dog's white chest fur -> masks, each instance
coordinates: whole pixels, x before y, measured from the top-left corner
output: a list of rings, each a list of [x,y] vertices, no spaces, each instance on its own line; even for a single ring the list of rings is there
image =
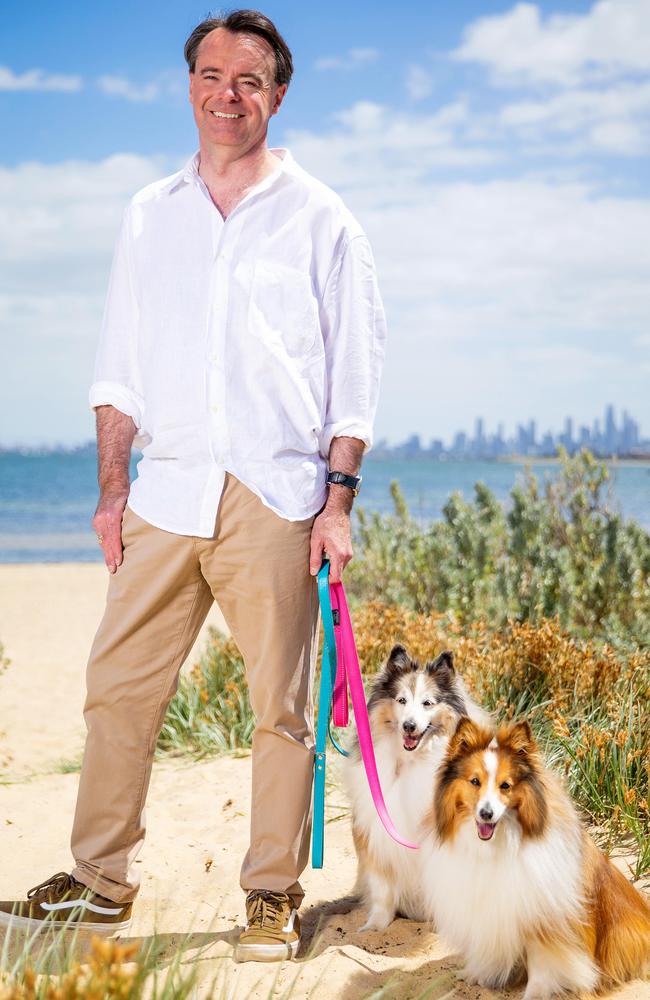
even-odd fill
[[[348,761],[343,770],[344,782],[352,807],[359,867],[356,891],[362,895],[370,910],[366,928],[384,929],[398,912],[414,920],[426,920],[422,883],[420,852],[399,845],[389,836],[376,812],[361,760]],[[394,749],[395,739],[379,740],[375,748],[376,762],[383,795],[390,816],[399,834],[417,845],[423,841],[422,819],[431,810],[433,795],[433,776],[443,757],[447,743],[446,738],[433,738],[426,749],[409,757],[403,752],[397,756]]]

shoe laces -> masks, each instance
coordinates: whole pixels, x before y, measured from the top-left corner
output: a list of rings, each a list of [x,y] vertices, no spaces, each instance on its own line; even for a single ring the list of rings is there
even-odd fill
[[[56,899],[62,896],[73,888],[76,883],[75,879],[69,874],[65,872],[60,872],[56,874],[28,891],[27,898],[30,899],[39,894],[45,894],[49,898]]]
[[[278,893],[268,890],[258,890],[247,897],[247,912],[249,926],[253,925],[262,927],[266,924],[272,926],[284,923],[282,909],[292,902],[286,893]]]

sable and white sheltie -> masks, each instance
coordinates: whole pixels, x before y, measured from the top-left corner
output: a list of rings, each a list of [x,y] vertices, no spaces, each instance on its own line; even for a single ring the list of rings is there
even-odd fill
[[[446,651],[423,667],[409,656],[403,646],[396,645],[391,652],[385,667],[375,680],[368,703],[368,710],[378,772],[385,802],[392,820],[401,835],[418,844],[422,838],[420,823],[430,807],[430,794],[432,775],[444,758],[449,738],[461,716],[468,715],[486,725],[490,718],[471,700],[454,668],[452,652]],[[398,912],[413,919],[426,920],[419,852],[400,846],[389,837],[377,815],[368,786],[358,744],[356,740],[342,770],[343,780],[352,809],[352,828],[358,863],[356,891],[369,913],[361,930],[382,929],[388,926]]]
[[[528,974],[524,1000],[541,1000],[565,991],[588,992],[646,974],[650,971],[650,906],[597,848],[582,827],[572,803],[558,778],[546,768],[526,721],[500,728],[497,732],[462,718],[450,740],[446,756],[434,780],[433,807],[426,822],[430,831],[421,850],[421,870],[425,888],[427,914],[443,938],[465,957],[464,978],[497,989]]]

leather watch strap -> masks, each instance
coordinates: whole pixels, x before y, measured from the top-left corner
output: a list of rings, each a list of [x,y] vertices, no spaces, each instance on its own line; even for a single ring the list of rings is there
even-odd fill
[[[362,478],[357,476],[350,475],[339,471],[329,471],[327,478],[327,484],[333,484],[346,486],[352,490],[354,496],[358,495]]]

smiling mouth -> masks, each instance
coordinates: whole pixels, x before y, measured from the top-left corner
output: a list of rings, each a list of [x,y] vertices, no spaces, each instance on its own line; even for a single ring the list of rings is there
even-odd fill
[[[408,751],[412,751],[417,748],[424,734],[424,732],[417,736],[413,736],[403,735],[403,744],[404,748]]]
[[[226,113],[218,111],[210,111],[214,116],[218,118],[229,119],[237,119],[243,117],[243,115],[238,113]]]
[[[497,823],[488,823],[476,821],[477,831],[479,838],[486,841],[492,838]]]

